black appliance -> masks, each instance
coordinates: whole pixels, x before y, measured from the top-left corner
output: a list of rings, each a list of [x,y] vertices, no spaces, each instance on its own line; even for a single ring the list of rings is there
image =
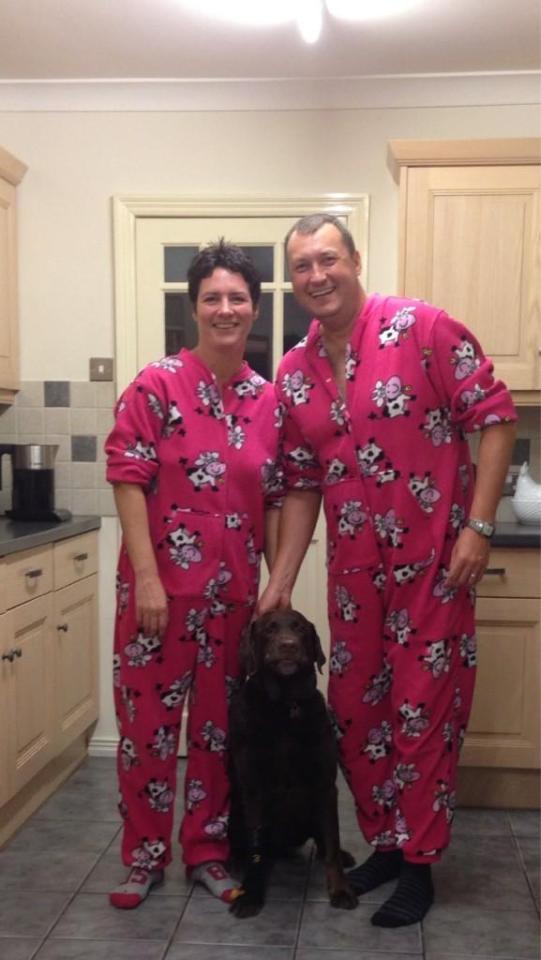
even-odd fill
[[[54,461],[59,446],[51,444],[0,444],[0,458],[7,454],[12,458],[12,509],[6,511],[6,516],[13,520],[22,521],[64,521],[70,519],[71,515],[69,511],[54,508]],[[1,486],[1,469],[0,471],[0,488]]]

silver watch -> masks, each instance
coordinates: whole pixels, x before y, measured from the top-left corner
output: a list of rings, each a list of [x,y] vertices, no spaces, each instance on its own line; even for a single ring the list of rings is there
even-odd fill
[[[472,529],[479,534],[489,539],[493,536],[495,529],[495,525],[489,522],[471,518],[467,520],[466,526]]]

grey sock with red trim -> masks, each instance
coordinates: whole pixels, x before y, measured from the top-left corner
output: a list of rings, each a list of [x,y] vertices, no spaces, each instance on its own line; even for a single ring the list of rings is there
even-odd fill
[[[189,876],[206,887],[212,895],[225,902],[230,903],[238,896],[240,892],[238,884],[230,875],[225,868],[224,863],[217,861],[207,861],[189,869]]]
[[[164,871],[160,869],[148,870],[136,867],[132,867],[128,878],[110,893],[109,898],[111,905],[119,909],[132,909],[138,907],[148,895],[152,887],[163,882],[164,876]]]

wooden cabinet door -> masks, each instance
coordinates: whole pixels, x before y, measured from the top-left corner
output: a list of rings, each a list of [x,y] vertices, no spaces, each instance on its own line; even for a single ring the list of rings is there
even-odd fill
[[[460,763],[467,766],[510,768],[539,768],[540,749],[539,632],[539,601],[534,599],[514,598],[480,598],[477,602],[478,673],[472,713]]]
[[[17,298],[16,226],[15,211],[15,187],[0,177],[0,398],[3,402],[12,398],[9,393],[19,388],[19,356],[18,333]]]
[[[513,390],[532,390],[540,387],[538,329],[540,304],[539,239],[540,166],[443,166],[411,167],[402,171],[403,211],[401,253],[401,290],[405,295],[425,300],[443,308],[475,333],[487,355],[494,360],[496,374]]]
[[[93,574],[55,593],[54,633],[57,686],[56,703],[56,720],[59,752],[85,731],[98,715],[97,630],[97,576]]]
[[[54,749],[54,713],[53,709],[54,667],[51,631],[52,619],[52,597],[48,595],[33,600],[7,612],[3,617],[2,668],[3,707],[7,723],[7,784],[3,787],[4,800],[8,799],[27,783],[52,758]]]

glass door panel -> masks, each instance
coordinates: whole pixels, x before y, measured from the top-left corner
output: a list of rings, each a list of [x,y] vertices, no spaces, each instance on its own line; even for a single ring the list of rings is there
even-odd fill
[[[191,349],[197,344],[197,327],[192,315],[191,303],[187,293],[176,293],[166,292],[165,297],[165,355],[177,354],[183,347]]]
[[[197,253],[199,248],[191,245],[175,246],[170,245],[164,247],[164,260],[163,279],[166,283],[173,282],[187,282],[187,272],[190,262]]]
[[[283,297],[283,352],[285,353],[306,336],[311,319],[310,315],[298,304],[292,292],[284,292]]]

